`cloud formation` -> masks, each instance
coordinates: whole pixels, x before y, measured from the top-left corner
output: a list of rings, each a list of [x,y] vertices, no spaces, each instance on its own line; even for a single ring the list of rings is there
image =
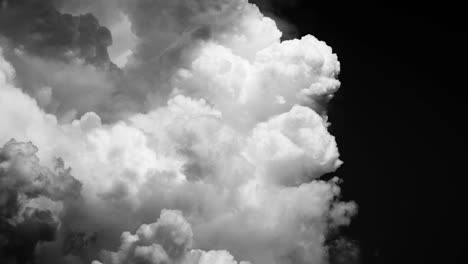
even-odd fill
[[[121,264],[126,263],[143,263],[154,264],[165,263],[170,264],[174,263],[187,264],[197,263],[202,264],[213,264],[217,263],[230,264],[238,264],[229,253],[225,251],[211,251],[207,252],[200,250],[192,250],[193,233],[190,224],[185,220],[180,211],[162,209],[160,217],[157,222],[150,224],[144,224],[138,228],[134,236],[129,232],[124,232],[121,237],[121,244],[118,252],[112,252],[106,251],[102,252],[103,263]],[[98,261],[93,261],[93,264],[102,264]],[[240,262],[240,264],[249,264],[246,262]]]
[[[59,12],[54,4],[63,2],[52,0],[22,0],[18,1],[2,0],[0,4],[0,41],[3,45],[4,55],[16,69],[17,75],[15,82],[29,94],[36,99],[47,112],[57,115],[60,121],[69,121],[89,111],[101,112],[106,118],[110,110],[101,103],[111,99],[115,88],[110,76],[119,74],[116,66],[110,59],[107,48],[113,43],[112,35],[109,29],[100,25],[96,17],[90,13],[74,15]]]
[[[28,263],[33,260],[33,253],[38,242],[53,241],[60,222],[60,213],[68,199],[75,199],[80,197],[81,183],[71,176],[69,168],[65,168],[63,160],[59,159],[55,160],[55,167],[54,171],[40,165],[36,154],[39,149],[30,143],[24,143],[11,139],[0,150],[0,241],[1,245],[0,258],[9,263],[16,258],[19,263]]]
[[[341,83],[336,79],[341,67],[330,46],[310,35],[288,41],[280,41],[281,34],[273,20],[263,16],[256,6],[245,1],[149,1],[83,1],[83,7],[72,1],[48,6],[58,18],[65,16],[55,10],[96,11],[109,25],[126,16],[137,39],[126,66],[115,73],[78,57],[68,60],[59,59],[60,49],[53,55],[43,55],[48,50],[33,45],[39,51],[9,44],[18,39],[26,43],[29,35],[14,37],[4,34],[9,40],[0,52],[0,142],[7,144],[1,150],[2,166],[0,172],[14,198],[2,208],[2,221],[6,223],[23,215],[41,230],[49,230],[27,238],[29,251],[28,260],[34,258],[37,263],[123,263],[229,263],[284,264],[328,263],[330,254],[345,246],[337,246],[329,251],[326,240],[329,232],[348,224],[357,207],[354,203],[340,201],[339,179],[321,180],[322,175],[333,172],[342,164],[334,137],[327,130],[326,104]],[[42,205],[41,210],[8,209],[10,204],[26,209],[25,201]],[[0,255],[7,263],[26,262],[14,255]],[[46,181],[36,180],[38,173],[44,174]],[[102,6],[111,8],[112,12],[102,13]],[[73,169],[73,178],[63,161]],[[11,164],[23,169],[16,173]],[[9,231],[12,237],[23,237]]]
[[[35,55],[61,59],[69,59],[74,57],[78,57],[95,64],[109,66],[110,62],[107,47],[112,44],[112,36],[110,31],[106,27],[100,26],[98,21],[95,16],[90,13],[77,16],[67,14],[63,14],[56,10],[53,4],[58,1],[48,0],[19,0],[17,1],[1,0],[0,33],[10,40],[14,46],[20,46],[25,50]]]

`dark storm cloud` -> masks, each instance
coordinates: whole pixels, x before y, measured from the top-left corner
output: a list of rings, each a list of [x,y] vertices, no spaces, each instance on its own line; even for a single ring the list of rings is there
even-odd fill
[[[105,27],[101,26],[95,16],[90,13],[76,16],[69,14],[63,14],[57,11],[52,0],[17,0],[13,1],[9,0],[0,0],[0,34],[10,40],[15,47],[21,47],[32,54],[57,59],[66,59],[75,57],[79,57],[90,63],[101,65],[107,65],[111,64],[107,50],[107,47],[112,44],[112,38],[110,30]]]
[[[55,239],[57,229],[59,225],[58,212],[61,202],[79,197],[81,189],[81,183],[70,175],[70,169],[65,167],[61,159],[56,159],[55,170],[53,171],[41,165],[36,154],[39,149],[30,143],[17,142],[13,138],[0,149],[0,261],[8,263],[29,263],[33,258],[35,247],[41,241],[51,241]]]

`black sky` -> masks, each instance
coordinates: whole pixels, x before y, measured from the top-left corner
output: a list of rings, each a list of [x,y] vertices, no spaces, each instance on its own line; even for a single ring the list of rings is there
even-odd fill
[[[316,1],[296,1],[296,5],[285,5],[273,0],[273,6],[261,6],[296,25],[299,35],[312,34],[332,47],[339,57],[342,68],[340,79],[342,86],[330,106],[331,131],[337,138],[344,165],[337,174],[344,179],[343,188],[344,198],[357,201],[360,211],[346,234],[361,243],[362,263],[459,263],[462,259],[463,247],[465,243],[467,219],[463,199],[466,188],[462,182],[466,174],[465,104],[466,48],[466,15],[462,5],[448,2],[422,5],[402,3],[343,6],[335,2],[323,3]]]

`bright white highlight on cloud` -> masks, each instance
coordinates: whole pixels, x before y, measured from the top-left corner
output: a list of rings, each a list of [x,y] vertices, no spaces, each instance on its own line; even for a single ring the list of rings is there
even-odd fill
[[[288,41],[280,41],[281,34],[272,20],[263,16],[256,6],[243,0],[229,1],[138,1],[116,3],[128,17],[138,41],[120,75],[107,75],[75,61],[62,67],[57,63],[23,55],[36,73],[42,65],[60,68],[63,74],[49,77],[51,86],[42,86],[33,92],[24,90],[16,84],[15,68],[0,54],[0,147],[12,138],[19,142],[31,142],[39,151],[33,153],[43,166],[53,169],[59,156],[71,169],[72,177],[81,183],[81,198],[68,200],[55,209],[57,239],[39,243],[33,251],[39,263],[74,263],[113,264],[135,263],[224,264],[298,264],[327,263],[328,255],[325,240],[329,229],[348,224],[356,209],[355,203],[338,201],[340,190],[337,179],[325,181],[319,179],[323,174],[335,171],[342,164],[334,137],[327,131],[326,102],[339,87],[338,75],[341,65],[329,46],[310,35]],[[3,170],[0,164],[0,179],[15,176]],[[62,115],[51,108],[53,104],[64,105]],[[73,77],[80,78],[95,77],[82,80],[84,88],[80,89]],[[80,237],[80,243],[75,242],[70,238]]]

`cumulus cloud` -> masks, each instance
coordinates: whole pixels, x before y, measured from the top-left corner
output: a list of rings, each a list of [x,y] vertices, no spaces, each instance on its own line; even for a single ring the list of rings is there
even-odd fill
[[[121,244],[117,252],[103,251],[102,256],[103,262],[94,261],[93,264],[106,263],[118,264],[123,263],[146,263],[150,264],[169,263],[191,264],[189,263],[210,264],[218,263],[221,264],[238,264],[229,253],[225,251],[212,251],[192,250],[193,234],[190,224],[185,220],[180,211],[162,209],[160,217],[157,222],[150,224],[145,224],[139,227],[134,235],[129,232],[124,232],[121,237]],[[240,262],[240,264],[249,264],[246,262]]]
[[[106,119],[113,110],[109,109],[109,104],[101,103],[111,99],[115,88],[110,76],[119,74],[116,65],[109,59],[108,48],[113,42],[111,31],[106,27],[100,25],[96,17],[90,13],[85,13],[73,15],[59,12],[57,6],[61,1],[48,0],[44,1],[32,0],[11,1],[7,0],[2,0],[0,4],[0,41],[3,45],[4,55],[14,66],[18,74],[15,81],[30,95],[37,99],[41,105],[47,112],[57,115],[60,120],[70,121],[77,115],[81,115],[89,111],[100,112]]]
[[[60,223],[59,214],[67,200],[80,198],[81,183],[70,175],[70,168],[65,168],[63,160],[59,159],[55,160],[55,167],[53,171],[39,164],[39,160],[36,154],[38,149],[29,142],[24,143],[11,139],[0,150],[0,239],[1,243],[0,260],[13,263],[15,258],[20,263],[28,263],[33,260],[33,253],[37,244],[42,241],[51,241],[55,239],[55,234]]]
[[[56,2],[57,9],[63,13],[70,13],[77,16],[81,14],[92,13],[99,20],[100,24],[106,27],[111,31],[113,40],[112,45],[108,47],[109,56],[114,63],[121,68],[125,66],[129,57],[132,53],[137,41],[136,37],[131,30],[131,24],[128,18],[128,16],[119,9],[119,1],[113,0],[70,0],[66,1]]]
[[[301,177],[316,178],[328,172],[335,171],[341,163],[338,157],[338,153],[336,143],[333,137],[327,132],[325,121],[317,114],[309,108],[301,106],[294,106],[291,111],[277,116],[264,123],[259,124],[253,131],[253,135],[249,140],[247,154],[252,163],[260,164],[268,170],[265,172],[266,176],[282,185],[297,185],[308,181]]]
[[[37,263],[210,263],[266,263],[290,264],[326,263],[346,244],[327,245],[328,233],[348,224],[356,209],[355,203],[340,201],[339,179],[321,180],[322,175],[333,172],[342,164],[335,139],[327,130],[326,104],[340,86],[337,76],[341,67],[330,46],[312,36],[280,42],[281,34],[274,21],[264,16],[256,6],[245,1],[151,1],[66,1],[61,3],[45,1],[58,19],[66,9],[76,18],[80,12],[95,11],[110,28],[123,16],[128,19],[136,41],[124,69],[112,72],[77,56],[65,60],[55,57],[42,55],[48,51],[37,46],[38,52],[10,44],[17,39],[9,35],[0,57],[0,143],[5,144],[1,172],[14,199],[17,209],[8,211],[5,222],[41,224],[48,233],[34,232],[34,243],[28,245],[29,259],[35,258]],[[2,10],[14,18],[14,5],[7,3]],[[62,162],[61,156],[73,170],[73,178]],[[17,255],[11,254],[7,261],[21,261]],[[27,44],[28,34],[17,38]],[[12,164],[22,169],[13,173]],[[43,209],[25,210],[32,205]],[[11,231],[9,237],[22,237]],[[47,176],[36,180],[39,172]],[[104,6],[112,9],[105,14]]]
[[[323,105],[339,87],[340,83],[336,78],[340,68],[337,57],[327,45],[312,36],[308,35],[299,40],[294,40],[275,43],[257,52],[254,61],[250,61],[243,57],[234,54],[232,50],[213,42],[205,44],[198,56],[189,67],[179,69],[173,78],[174,93],[180,93],[194,97],[206,98],[225,113],[226,118],[233,119],[240,123],[251,125],[275,115],[289,110],[292,106],[299,104],[311,107],[320,114],[323,110]]]
[[[49,0],[42,1],[34,0],[24,0],[16,1],[2,0],[0,14],[0,33],[9,39],[14,46],[20,46],[26,50],[36,55],[55,58],[65,59],[76,56],[82,58],[91,63],[102,64],[110,64],[107,48],[112,44],[112,37],[109,29],[101,26],[95,16],[90,13],[77,16],[59,13],[53,5],[55,1]]]

